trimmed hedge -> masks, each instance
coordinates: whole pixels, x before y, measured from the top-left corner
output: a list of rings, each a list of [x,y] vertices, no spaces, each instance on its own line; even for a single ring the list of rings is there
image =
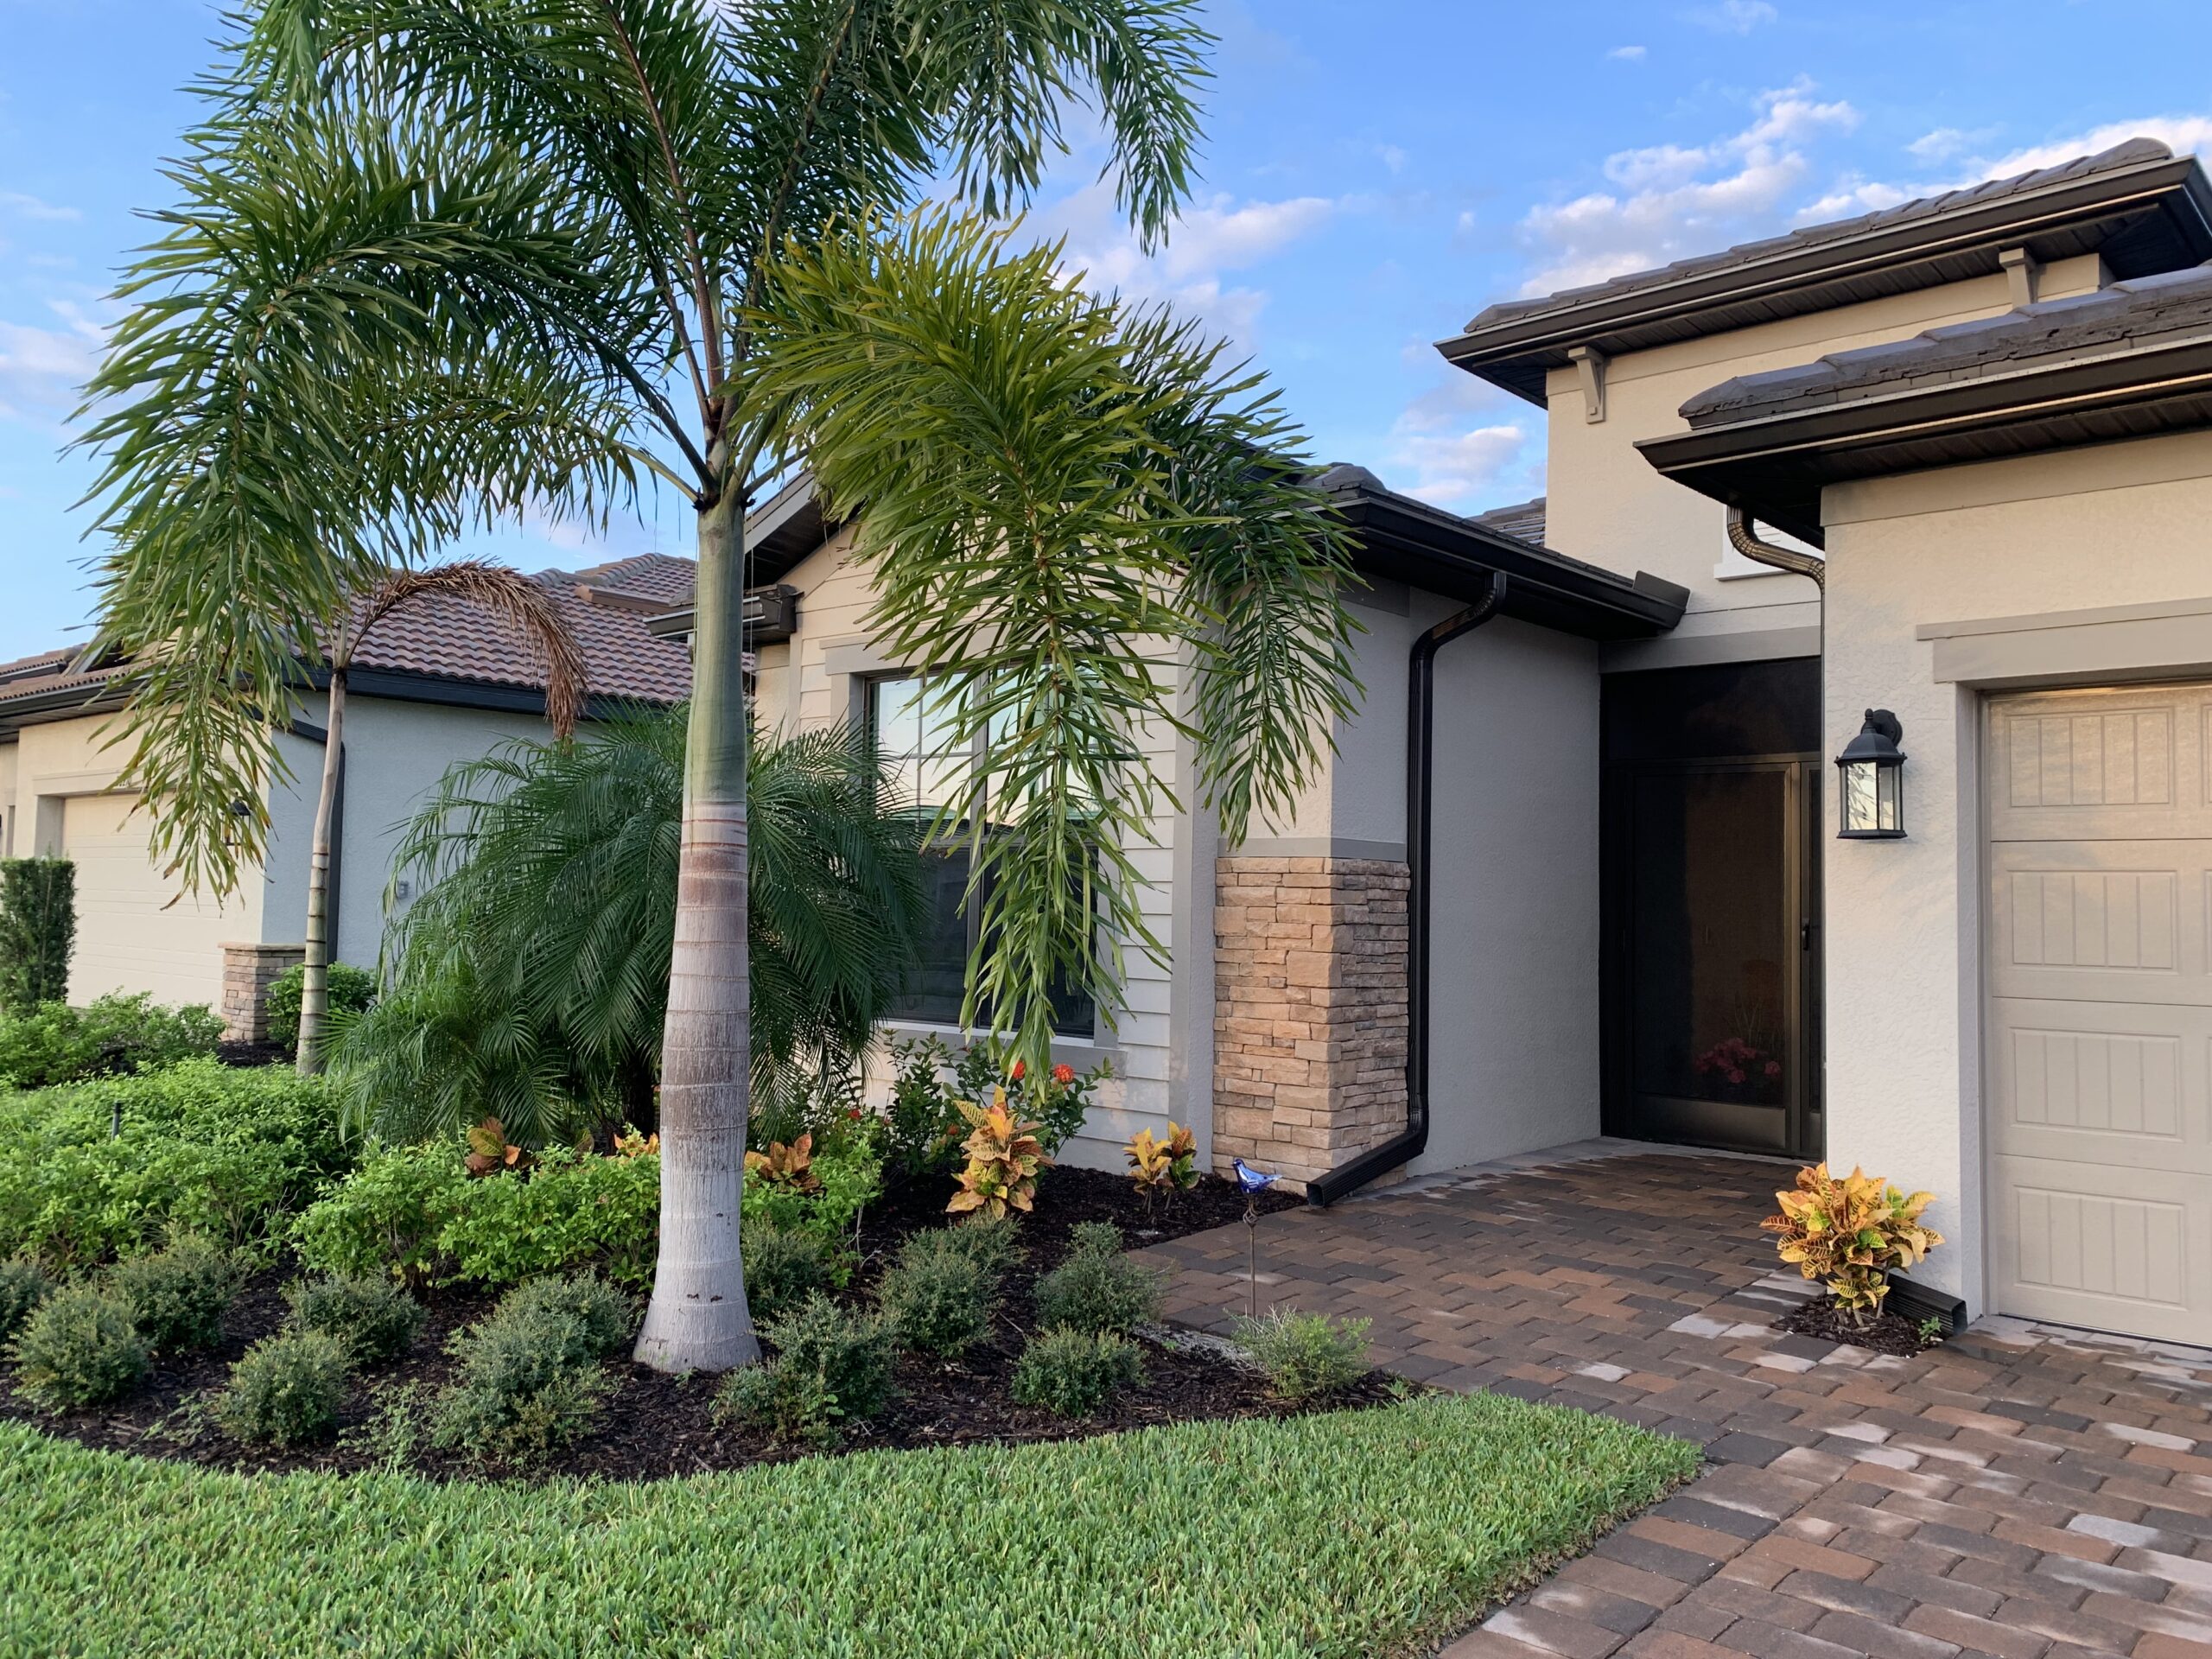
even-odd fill
[[[224,1023],[207,1005],[162,1006],[143,992],[131,995],[109,994],[80,1008],[51,1001],[21,1014],[0,1016],[0,1083],[22,1089],[39,1089],[107,1076],[134,1074],[194,1058],[217,1054]]]
[[[153,1072],[0,1097],[0,1256],[29,1253],[54,1267],[91,1264],[156,1247],[174,1233],[196,1233],[263,1260],[323,1184],[349,1166],[320,1082],[277,1066],[241,1071],[198,1058]]]
[[[1063,1443],[855,1454],[658,1483],[439,1484],[395,1475],[244,1477],[103,1452],[0,1423],[0,1535],[11,1541],[0,1582],[16,1649],[93,1659],[142,1654],[452,1653],[605,1659],[740,1653],[774,1659],[998,1659],[1047,1652],[1116,1659],[1232,1652],[1258,1659],[1429,1650],[1531,1574],[1696,1471],[1697,1447],[1593,1415],[1478,1394],[1429,1397],[1378,1410],[1179,1426]]]
[[[300,1217],[293,1233],[301,1260],[312,1269],[344,1276],[395,1275],[414,1284],[472,1281],[496,1287],[595,1263],[621,1282],[640,1286],[651,1279],[658,1248],[658,1158],[653,1154],[603,1157],[557,1149],[545,1154],[530,1170],[472,1178],[464,1171],[458,1141],[376,1152]]]

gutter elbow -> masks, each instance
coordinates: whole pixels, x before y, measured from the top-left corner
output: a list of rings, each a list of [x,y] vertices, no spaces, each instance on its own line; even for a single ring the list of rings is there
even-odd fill
[[[1731,505],[1726,510],[1726,531],[1730,544],[1744,557],[1777,569],[1807,576],[1824,591],[1825,562],[1817,556],[1766,542],[1757,537],[1754,520],[1745,508]]]

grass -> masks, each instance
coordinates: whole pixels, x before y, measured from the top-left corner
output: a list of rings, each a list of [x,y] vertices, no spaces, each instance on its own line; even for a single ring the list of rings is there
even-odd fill
[[[1488,1395],[1425,1397],[1384,1408],[1283,1420],[1195,1424],[1046,1446],[860,1454],[652,1484],[436,1484],[404,1475],[242,1477],[94,1450],[0,1423],[0,1654],[20,1655],[226,1654],[795,1656],[965,1659],[984,1656],[1350,1656],[1395,1651],[1462,1627],[1485,1605],[1691,1474],[1696,1447],[1595,1416]]]

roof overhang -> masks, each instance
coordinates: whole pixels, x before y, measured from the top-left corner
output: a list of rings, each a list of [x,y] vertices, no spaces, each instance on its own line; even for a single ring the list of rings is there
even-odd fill
[[[1808,542],[1821,546],[1821,492],[1832,483],[2212,426],[2212,336],[2198,335],[2091,358],[2074,358],[1965,380],[1939,383],[1638,442],[1637,448],[1660,474]]]
[[[775,582],[824,544],[839,527],[824,518],[812,472],[803,469],[747,518],[744,529],[746,555],[752,582]]]
[[[1375,485],[1361,482],[1330,489],[1335,509],[1356,537],[1355,568],[1363,575],[1399,582],[1447,597],[1472,601],[1487,591],[1491,572],[1502,572],[1509,579],[1501,613],[1585,638],[1604,640],[1647,638],[1670,631],[1681,619],[1688,596],[1685,589],[1643,572],[1632,579],[1581,563]]]
[[[1763,254],[1612,291],[1600,286],[1584,298],[1498,320],[1438,343],[1446,360],[1541,406],[1549,370],[1569,366],[1569,349],[1586,345],[1610,356],[2000,271],[1999,251],[2021,246],[2042,264],[2090,251],[2099,253],[2118,279],[2146,275],[2212,259],[2212,187],[2194,158],[2184,156],[2133,162],[1888,223],[1876,219],[1860,232],[1797,245],[1783,236]]]

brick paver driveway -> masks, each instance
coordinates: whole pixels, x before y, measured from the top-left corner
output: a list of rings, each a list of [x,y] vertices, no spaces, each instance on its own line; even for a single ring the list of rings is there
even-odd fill
[[[1269,1217],[1260,1226],[1262,1300],[1372,1319],[1378,1357],[1394,1370],[1450,1388],[1485,1388],[1611,1414],[1703,1441],[1712,1463],[1704,1476],[1446,1649],[1446,1659],[1718,1656],[2128,1655],[2139,1659],[2212,1656],[2212,1355],[1993,1320],[1916,1359],[1897,1360],[1776,1332],[1770,1321],[1807,1287],[1776,1274],[1770,1241],[1755,1230],[1789,1169],[1767,1161],[1624,1149],[1616,1145],[1554,1164],[1477,1172],[1426,1189]],[[1220,1329],[1245,1305],[1245,1229],[1231,1226],[1151,1251],[1178,1268],[1170,1313],[1184,1324]]]

